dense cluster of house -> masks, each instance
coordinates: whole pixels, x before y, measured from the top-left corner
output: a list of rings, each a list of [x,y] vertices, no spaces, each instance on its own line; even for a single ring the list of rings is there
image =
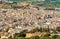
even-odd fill
[[[60,11],[49,10],[45,10],[45,8],[39,7],[39,9],[35,8],[27,9],[16,9],[18,10],[12,9],[0,9],[0,32],[2,35],[1,34],[2,37],[9,34],[9,36],[12,36],[12,38],[15,33],[19,33],[24,30],[26,30],[30,31],[35,28],[38,27],[39,28],[43,28],[56,29],[58,27],[60,27]]]

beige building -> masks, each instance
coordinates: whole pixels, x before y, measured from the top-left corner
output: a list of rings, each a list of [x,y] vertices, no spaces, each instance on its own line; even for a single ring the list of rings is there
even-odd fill
[[[29,38],[33,36],[41,36],[46,34],[46,32],[41,32],[43,33],[39,32],[34,32],[36,33],[26,33],[26,38]]]

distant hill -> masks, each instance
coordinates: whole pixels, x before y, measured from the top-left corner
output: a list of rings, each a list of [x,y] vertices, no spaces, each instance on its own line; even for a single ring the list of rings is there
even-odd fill
[[[10,1],[17,2],[21,2],[26,1],[24,2],[29,1],[34,2],[41,1],[39,2],[43,1],[47,2],[54,1],[60,1],[60,0],[1,0],[4,1]]]
[[[48,6],[48,7],[52,6],[53,8],[53,6],[58,7],[60,7],[60,0],[7,0],[5,1],[9,1],[18,2],[16,3],[21,2],[27,2],[28,4],[28,2],[33,4],[36,5],[45,7]]]
[[[5,0],[8,1],[19,2],[28,2],[29,1],[33,2],[42,1],[46,1],[44,0]]]

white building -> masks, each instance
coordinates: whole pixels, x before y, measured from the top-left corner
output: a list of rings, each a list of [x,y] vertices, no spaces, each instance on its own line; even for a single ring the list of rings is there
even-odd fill
[[[13,1],[7,0],[0,0],[1,1],[8,3],[13,3]]]

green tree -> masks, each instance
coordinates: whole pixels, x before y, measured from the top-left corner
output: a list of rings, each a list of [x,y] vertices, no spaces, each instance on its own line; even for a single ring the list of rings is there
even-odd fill
[[[27,39],[24,37],[18,37],[18,39]]]
[[[56,35],[52,36],[52,39],[56,39],[58,36],[59,35]]]
[[[10,37],[7,39],[16,39],[11,37]]]
[[[39,39],[39,36],[33,36],[29,39]]]
[[[19,33],[16,33],[15,36],[15,38],[20,37],[25,37],[26,35],[27,30],[25,30]]]
[[[55,39],[60,39],[60,36],[59,36]]]

